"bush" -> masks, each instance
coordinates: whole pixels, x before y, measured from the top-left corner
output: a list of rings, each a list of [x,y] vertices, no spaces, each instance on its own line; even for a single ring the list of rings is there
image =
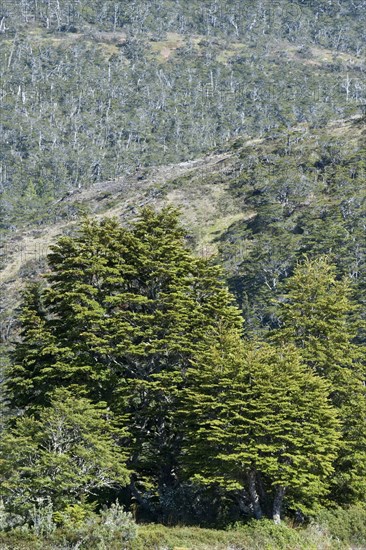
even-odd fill
[[[304,536],[304,531],[289,527],[285,522],[277,526],[272,520],[266,519],[261,520],[252,520],[248,523],[240,527],[236,526],[236,530],[242,533],[245,538],[249,543],[247,547],[252,549],[280,550],[295,549],[314,550],[318,549],[317,541],[313,542]]]
[[[171,550],[177,548],[193,550],[304,550],[342,550],[346,547],[334,543],[328,535],[315,526],[299,529],[292,528],[286,524],[276,525],[271,520],[262,520],[258,521],[252,521],[245,525],[237,525],[229,530],[204,529],[195,527],[167,527],[152,524],[141,526],[138,536],[132,543],[131,548],[135,550]]]
[[[67,505],[63,511],[58,511],[53,514],[53,520],[59,527],[70,528],[70,529],[76,526],[79,527],[85,522],[92,517],[95,509],[95,504],[71,504]]]
[[[338,508],[331,510],[322,510],[316,519],[315,523],[326,529],[331,535],[334,541],[347,545],[355,546],[366,548],[366,508],[355,505],[347,508]]]
[[[13,529],[19,525],[23,525],[26,521],[24,517],[20,515],[7,510],[2,499],[0,499],[0,531],[7,531]]]
[[[125,512],[123,508],[118,501],[109,508],[104,508],[99,515],[94,513],[90,513],[83,520],[79,511],[72,510],[72,516],[76,514],[79,519],[75,522],[64,514],[63,525],[59,530],[57,534],[57,540],[63,539],[68,543],[75,544],[79,548],[105,550],[109,550],[125,548],[127,544],[135,538],[137,534],[137,527],[130,513]]]
[[[130,514],[125,512],[123,508],[118,501],[109,508],[105,507],[99,514],[94,513],[91,505],[71,505],[66,507],[64,511],[53,513],[52,504],[48,503],[34,507],[27,522],[23,517],[23,525],[13,528],[9,525],[8,514],[0,507],[0,520],[2,528],[0,532],[0,548],[6,550],[23,550],[69,549],[122,550],[130,547],[130,542],[136,537],[137,527]]]
[[[41,503],[37,506],[34,506],[30,514],[31,520],[32,525],[31,530],[37,537],[44,537],[46,538],[53,534],[56,529],[56,525],[53,520],[53,506],[51,501],[49,501],[45,504]]]

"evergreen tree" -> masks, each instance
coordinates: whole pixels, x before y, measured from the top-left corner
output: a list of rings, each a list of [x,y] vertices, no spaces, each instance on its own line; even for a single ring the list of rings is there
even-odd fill
[[[48,326],[47,314],[40,283],[29,285],[23,294],[23,303],[19,319],[21,327],[20,335],[21,341],[17,343],[11,355],[11,375],[6,381],[6,393],[10,400],[10,404],[13,409],[18,408],[30,407],[34,409],[47,403],[46,397],[50,388],[57,387],[58,380],[54,378],[53,374],[57,368],[58,363],[59,351],[56,340]]]
[[[123,433],[114,426],[112,415],[103,403],[93,404],[87,399],[75,397],[70,390],[60,389],[53,393],[50,407],[43,409],[38,416],[23,415],[13,420],[2,435],[0,442],[0,471],[2,495],[8,508],[13,507],[17,510],[28,510],[33,504],[50,499],[56,509],[61,509],[67,504],[81,502],[86,498],[95,494],[95,490],[123,486],[128,483],[129,473],[126,467],[126,454],[118,443]]]
[[[73,386],[94,401],[105,400],[117,415],[129,414],[129,429],[131,436],[131,468],[139,474],[137,478],[152,481],[159,493],[168,485],[177,483],[176,473],[181,437],[176,425],[175,411],[178,405],[178,392],[185,385],[184,374],[194,357],[212,344],[217,326],[241,330],[241,318],[221,278],[220,270],[204,260],[194,257],[185,246],[185,232],[179,225],[176,212],[168,208],[159,213],[146,208],[131,228],[123,228],[115,219],[101,222],[86,221],[77,237],[64,237],[54,246],[49,258],[48,288],[41,293],[45,311],[42,315],[25,305],[31,311],[27,317],[23,312],[23,340],[21,350],[17,352],[9,373],[8,390],[12,406],[33,407],[35,402],[46,404],[55,386]],[[41,335],[34,335],[34,322]],[[29,393],[22,391],[26,385]]]
[[[328,263],[326,257],[313,260],[307,259],[297,267],[292,277],[285,284],[285,299],[279,302],[279,316],[283,326],[270,337],[279,344],[291,342],[297,346],[305,363],[321,376],[330,381],[330,396],[334,405],[338,408],[343,425],[343,433],[342,446],[336,462],[336,473],[333,483],[333,497],[339,502],[348,502],[359,499],[363,500],[366,489],[366,412],[365,365],[361,362],[364,355],[364,348],[354,343],[359,325],[357,321],[357,309],[352,300],[352,287],[346,278],[337,281],[335,266]]]
[[[278,523],[284,507],[308,511],[316,506],[326,493],[338,442],[338,432],[339,424],[335,412],[327,398],[329,388],[327,383],[302,364],[298,353],[291,347],[279,349],[267,345],[245,350],[235,336],[224,334],[221,343],[200,359],[200,368],[191,368],[188,373],[190,384],[185,393],[185,405],[182,410],[187,436],[185,450],[185,463],[188,471],[194,479],[207,484],[217,484],[231,490],[239,490],[244,498],[249,501],[255,518],[260,518],[266,512]]]

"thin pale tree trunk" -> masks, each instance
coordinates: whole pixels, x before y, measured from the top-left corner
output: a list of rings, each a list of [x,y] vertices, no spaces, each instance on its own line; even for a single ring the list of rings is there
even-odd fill
[[[273,503],[273,513],[272,517],[275,524],[280,524],[281,522],[281,515],[283,500],[285,492],[285,488],[282,486],[278,486],[276,489],[275,495]]]
[[[264,488],[263,482],[262,478],[261,473],[258,472],[256,475],[257,486],[263,513],[266,515],[270,510],[269,511],[270,506],[268,496]]]
[[[248,475],[249,492],[251,501],[252,503],[254,515],[256,519],[261,519],[263,516],[263,514],[260,503],[260,499],[257,491],[256,484],[256,475],[255,471],[250,471]]]

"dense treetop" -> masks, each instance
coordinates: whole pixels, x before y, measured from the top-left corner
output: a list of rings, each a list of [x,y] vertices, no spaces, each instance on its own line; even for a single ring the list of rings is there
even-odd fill
[[[146,207],[130,226],[123,226],[115,219],[85,220],[76,236],[62,236],[52,248],[43,282],[35,282],[25,290],[20,315],[20,336],[9,358],[4,388],[9,413],[2,436],[0,471],[4,501],[8,511],[23,507],[26,513],[37,499],[49,499],[60,513],[68,505],[87,505],[94,498],[122,496],[128,502],[134,502],[144,518],[164,519],[179,512],[189,518],[189,510],[179,510],[179,498],[206,498],[210,491],[216,492],[217,503],[211,514],[214,522],[224,511],[225,498],[237,500],[244,512],[257,518],[267,515],[279,523],[284,512],[292,514],[297,510],[310,514],[328,501],[347,504],[360,502],[364,499],[366,422],[364,346],[356,340],[360,323],[348,278],[337,279],[335,266],[326,258],[305,259],[295,267],[276,302],[278,328],[243,339],[243,320],[224,282],[222,271],[209,260],[197,257],[188,249],[183,228],[179,224],[177,213],[171,207],[158,212]],[[190,519],[197,522],[205,507],[201,504]]]

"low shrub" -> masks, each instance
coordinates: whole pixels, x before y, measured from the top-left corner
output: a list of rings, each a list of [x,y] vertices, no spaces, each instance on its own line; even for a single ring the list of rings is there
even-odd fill
[[[323,509],[316,518],[315,523],[326,529],[331,535],[334,541],[344,545],[364,549],[366,548],[366,508],[361,506],[354,505],[347,508]]]
[[[32,524],[25,524],[0,532],[0,550],[7,550],[175,550],[335,550],[366,549],[366,512],[364,508],[355,506],[345,509],[323,510],[308,526],[296,528],[284,522],[280,526],[267,519],[257,521],[253,520],[245,524],[237,524],[227,530],[206,529],[197,527],[168,527],[157,524],[148,524],[137,527],[131,515],[125,512],[122,506],[117,502],[109,508],[104,508],[98,515],[91,508],[80,505],[69,506],[62,512],[51,514],[52,510],[48,504],[43,508],[34,510]]]
[[[123,507],[117,502],[109,508],[105,508],[98,514],[90,513],[82,519],[80,510],[76,510],[78,521],[73,520],[72,516],[75,516],[75,510],[71,510],[72,515],[71,517],[64,516],[62,524],[55,535],[56,541],[63,540],[69,544],[77,546],[77,548],[104,550],[120,550],[127,547],[126,545],[136,537],[137,531],[137,527],[130,513],[125,512]]]
[[[118,501],[109,508],[106,507],[97,515],[90,506],[75,505],[67,506],[64,511],[54,513],[51,503],[34,507],[27,522],[23,518],[23,525],[12,528],[7,525],[4,531],[4,523],[7,517],[4,511],[0,517],[2,519],[3,529],[0,533],[0,550],[58,550],[76,549],[115,550],[121,550],[129,548],[130,542],[136,537],[137,527],[130,513],[126,513]]]

